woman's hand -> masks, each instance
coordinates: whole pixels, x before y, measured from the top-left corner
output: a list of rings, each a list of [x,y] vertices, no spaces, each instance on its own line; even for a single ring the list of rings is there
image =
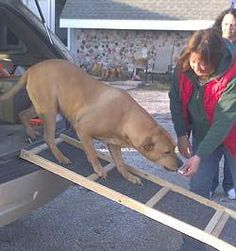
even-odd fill
[[[190,158],[192,155],[192,151],[191,144],[187,136],[182,136],[178,138],[178,148],[181,155],[186,158]]]
[[[194,156],[187,160],[183,167],[182,169],[181,167],[182,174],[187,177],[191,177],[195,175],[197,172],[199,168],[200,162],[200,158],[196,155],[194,155]]]

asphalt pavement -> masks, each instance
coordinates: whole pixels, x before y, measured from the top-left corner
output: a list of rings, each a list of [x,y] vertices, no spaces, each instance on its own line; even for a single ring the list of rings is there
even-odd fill
[[[169,251],[173,251],[178,250],[181,242],[181,234],[171,229],[125,207],[87,190],[76,185],[71,187],[55,199],[43,207],[20,219],[0,229],[0,251],[78,251],[82,250],[93,251],[144,251],[148,250]]]

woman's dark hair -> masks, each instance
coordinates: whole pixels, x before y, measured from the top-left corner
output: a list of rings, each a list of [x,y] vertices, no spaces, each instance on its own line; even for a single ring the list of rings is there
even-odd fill
[[[209,29],[200,30],[193,33],[193,35],[189,38],[187,46],[183,51],[180,56],[177,66],[180,72],[184,72],[190,70],[190,56],[192,52],[196,53],[200,55],[202,61],[213,69],[216,69],[218,65],[223,54],[224,48],[224,43],[222,38],[213,28],[209,28]]]
[[[230,14],[232,14],[236,20],[236,9],[232,8],[229,8],[225,10],[220,13],[216,19],[212,27],[213,29],[222,36],[222,22],[225,16],[225,15]]]

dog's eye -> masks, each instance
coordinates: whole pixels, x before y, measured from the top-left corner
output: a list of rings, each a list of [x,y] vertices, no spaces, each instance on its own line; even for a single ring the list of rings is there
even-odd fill
[[[162,154],[165,156],[166,156],[170,154],[170,151],[167,151]]]

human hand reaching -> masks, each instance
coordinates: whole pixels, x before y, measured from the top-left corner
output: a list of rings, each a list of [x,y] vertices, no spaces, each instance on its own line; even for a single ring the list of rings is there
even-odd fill
[[[197,172],[199,168],[200,162],[201,160],[199,156],[195,155],[193,156],[185,162],[185,163],[183,167],[182,169],[181,167],[181,171],[182,175],[187,176],[185,177],[190,177],[194,176]]]
[[[182,156],[186,158],[190,158],[192,155],[192,149],[191,144],[187,136],[182,136],[178,138],[178,143],[177,141],[179,151]]]

